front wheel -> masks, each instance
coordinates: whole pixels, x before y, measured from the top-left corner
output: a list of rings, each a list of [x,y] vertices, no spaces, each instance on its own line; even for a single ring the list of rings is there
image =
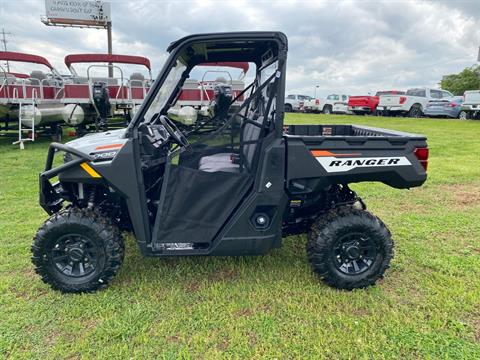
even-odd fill
[[[363,288],[374,284],[378,279],[382,278],[385,271],[388,267],[393,256],[393,243],[390,232],[381,220],[367,211],[348,207],[342,207],[331,211],[317,219],[313,225],[308,237],[307,248],[307,255],[313,269],[327,284],[335,288],[351,290],[357,288]]]
[[[332,107],[328,105],[323,108],[323,113],[326,114],[331,114],[332,112]]]
[[[35,266],[35,270],[41,277],[43,282],[47,283],[54,289],[66,293],[92,292],[106,286],[116,274],[123,261],[124,255],[124,242],[119,230],[112,222],[95,211],[87,209],[69,208],[51,216],[38,230],[32,246],[32,261]]]
[[[289,104],[285,104],[284,109],[285,112],[293,112],[293,109],[291,105]]]

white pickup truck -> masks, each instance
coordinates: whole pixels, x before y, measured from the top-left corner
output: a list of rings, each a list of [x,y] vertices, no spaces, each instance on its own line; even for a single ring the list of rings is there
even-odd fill
[[[464,120],[469,119],[480,119],[480,90],[468,90],[470,91],[465,91],[463,104],[461,106],[461,110],[459,114],[459,118]]]
[[[415,88],[407,90],[406,95],[389,95],[381,96],[377,108],[377,113],[384,116],[393,115],[406,115],[410,117],[417,118],[422,117],[427,104],[430,100],[447,99],[453,98],[452,94],[446,90],[426,88]]]
[[[312,99],[312,97],[304,95],[292,94],[294,95],[288,95],[285,99],[285,103],[284,108],[286,112],[301,111],[304,107],[304,103]]]
[[[332,94],[324,98],[312,99],[304,103],[304,110],[307,112],[322,112],[326,114],[335,113],[348,113],[348,102],[349,96],[344,94]]]

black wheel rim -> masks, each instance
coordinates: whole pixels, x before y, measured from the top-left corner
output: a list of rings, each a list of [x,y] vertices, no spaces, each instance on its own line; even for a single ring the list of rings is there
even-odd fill
[[[333,249],[333,261],[337,269],[344,274],[349,275],[357,275],[366,271],[372,267],[377,257],[378,249],[374,241],[367,234],[361,233],[350,233],[341,237],[336,243]]]
[[[56,242],[53,245],[50,258],[53,265],[58,272],[65,276],[73,278],[82,278],[90,275],[94,273],[98,267],[100,250],[96,244],[90,239],[84,236],[77,234],[69,234],[58,238]]]

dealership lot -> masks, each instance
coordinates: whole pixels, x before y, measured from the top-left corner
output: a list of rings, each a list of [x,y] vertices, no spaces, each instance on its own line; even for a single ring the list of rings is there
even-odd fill
[[[263,257],[142,259],[132,237],[127,238],[127,254],[123,268],[108,289],[94,294],[66,296],[52,291],[35,276],[30,260],[31,236],[46,216],[38,205],[37,175],[44,165],[48,139],[28,144],[23,152],[12,146],[10,138],[0,137],[0,152],[3,160],[0,196],[0,300],[2,315],[0,319],[0,354],[21,357],[133,356],[154,355],[214,358],[226,353],[242,358],[266,356],[284,358],[312,358],[322,352],[324,356],[350,358],[372,358],[381,351],[384,357],[429,357],[480,358],[480,283],[478,279],[480,262],[480,122],[459,120],[332,116],[294,113],[287,116],[286,122],[292,124],[330,124],[354,123],[388,128],[427,135],[430,149],[429,178],[425,186],[408,192],[392,189],[380,184],[358,184],[353,187],[370,207],[390,228],[396,241],[396,256],[386,278],[375,287],[351,292],[338,291],[323,285],[308,269],[303,241],[295,237],[285,238],[285,246]]]

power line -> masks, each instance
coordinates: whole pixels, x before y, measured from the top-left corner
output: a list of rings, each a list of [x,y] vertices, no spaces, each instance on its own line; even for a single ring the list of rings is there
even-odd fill
[[[7,50],[7,44],[6,35],[12,35],[12,33],[7,32],[6,33],[4,28],[2,28],[2,39],[0,39],[0,40],[3,44],[4,51],[6,52]],[[10,72],[9,64],[8,59],[6,63],[7,67],[7,72]]]

